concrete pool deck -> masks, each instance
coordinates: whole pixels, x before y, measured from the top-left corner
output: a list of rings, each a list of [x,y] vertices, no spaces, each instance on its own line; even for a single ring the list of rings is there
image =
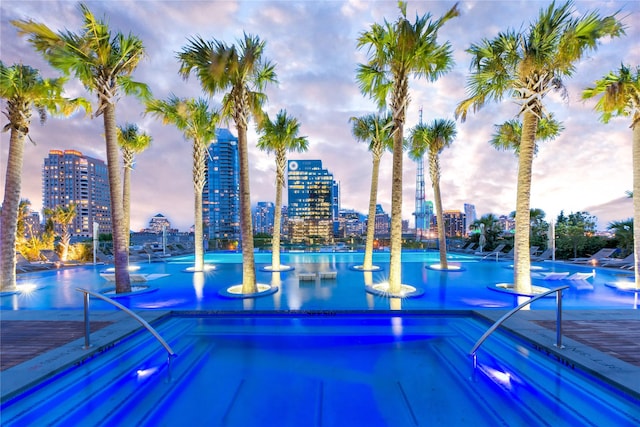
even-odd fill
[[[2,364],[0,375],[0,400],[3,402],[27,390],[37,383],[58,373],[71,366],[80,364],[114,345],[118,341],[142,328],[140,324],[125,313],[117,311],[91,311],[92,331],[90,349],[84,349],[84,314],[82,310],[4,311],[0,312],[0,360]],[[534,349],[553,358],[570,369],[578,368],[640,399],[640,313],[636,310],[563,310],[562,337],[564,348],[559,350],[554,344],[556,339],[555,323],[556,313],[551,310],[521,311],[505,322],[501,328],[531,342]],[[500,318],[506,310],[453,310],[452,314],[471,313],[492,322]],[[135,312],[150,323],[170,315],[172,311],[140,310]],[[404,314],[429,314],[429,311],[411,311]],[[379,314],[379,311],[357,311],[358,314]],[[295,311],[283,311],[282,315],[296,315]],[[20,360],[12,359],[8,355],[20,354]],[[216,312],[204,312],[205,316]],[[331,315],[342,313],[332,311]]]

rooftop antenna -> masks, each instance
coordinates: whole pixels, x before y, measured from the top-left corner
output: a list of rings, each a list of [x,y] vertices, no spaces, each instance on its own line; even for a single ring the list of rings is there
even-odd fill
[[[427,215],[426,215],[425,192],[424,167],[424,156],[422,156],[416,160],[417,164],[416,181],[415,206],[414,217],[415,215],[415,224],[416,240],[421,241],[426,236],[428,229],[428,225],[426,222]],[[421,105],[419,108],[419,122],[422,126],[422,116],[423,110]]]

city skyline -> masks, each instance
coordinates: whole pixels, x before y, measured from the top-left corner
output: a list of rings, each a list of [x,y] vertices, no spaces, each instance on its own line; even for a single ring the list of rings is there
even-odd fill
[[[269,100],[265,108],[272,118],[282,108],[301,122],[301,133],[309,138],[309,152],[290,154],[288,159],[320,160],[340,184],[341,208],[367,212],[372,161],[365,145],[352,138],[349,118],[375,112],[374,103],[360,94],[355,78],[356,65],[365,61],[367,52],[356,50],[356,38],[373,23],[398,17],[397,1],[354,1],[174,2],[154,0],[150,1],[87,2],[96,17],[105,18],[113,30],[140,36],[148,54],[133,77],[149,85],[155,97],[164,99],[171,93],[183,98],[204,96],[195,76],[185,81],[178,76],[176,54],[192,35],[234,43],[245,32],[257,35],[267,43],[266,57],[276,63],[279,85],[267,88]],[[595,9],[605,16],[620,10],[619,17],[627,27],[625,37],[605,41],[577,65],[574,76],[566,79],[568,100],[552,93],[548,98],[548,108],[566,127],[558,139],[541,144],[534,163],[531,207],[543,209],[552,220],[561,212],[587,211],[600,219],[599,229],[605,229],[608,222],[632,217],[632,202],[624,193],[632,188],[630,118],[615,119],[607,125],[601,124],[593,108],[595,101],[581,101],[581,91],[622,63],[640,66],[640,2],[577,1],[574,6],[579,15]],[[512,152],[498,152],[488,144],[495,125],[513,118],[518,108],[510,100],[488,105],[463,123],[457,122],[458,138],[441,155],[442,178],[441,187],[444,208],[462,211],[465,203],[475,204],[478,218],[487,213],[507,214],[514,210],[517,160]],[[135,123],[154,138],[151,148],[136,157],[137,164],[132,176],[132,230],[144,228],[152,216],[160,212],[182,231],[193,224],[193,187],[191,181],[191,144],[176,130],[143,113],[141,103],[123,95],[117,107],[118,124]],[[470,58],[464,50],[481,39],[494,37],[499,31],[522,28],[537,18],[540,9],[551,2],[461,1],[461,16],[447,23],[439,33],[439,40],[451,42],[456,63],[452,71],[434,83],[412,79],[406,131],[418,123],[420,106],[425,124],[436,118],[453,118],[454,107],[464,98]],[[37,145],[26,143],[22,193],[39,212],[42,207],[41,166],[50,149],[78,150],[89,156],[105,160],[102,119],[90,119],[79,113],[68,119],[51,118],[41,127],[35,117],[29,133]],[[14,19],[34,19],[58,31],[66,29],[77,33],[81,25],[81,15],[76,1],[3,1],[0,7],[0,57],[5,64],[23,63],[39,69],[45,78],[58,76],[8,21]],[[274,199],[275,158],[254,148],[258,137],[252,124],[249,133],[252,205]],[[405,156],[403,217],[413,225],[416,165]],[[377,201],[390,212],[391,154],[383,155]],[[429,12],[437,18],[455,2],[409,2],[407,10],[409,18]],[[9,135],[3,132],[1,145],[2,181],[4,185]],[[69,96],[87,96],[80,84],[72,77],[67,86]],[[425,165],[426,201],[434,198]],[[233,124],[228,127],[237,136]]]

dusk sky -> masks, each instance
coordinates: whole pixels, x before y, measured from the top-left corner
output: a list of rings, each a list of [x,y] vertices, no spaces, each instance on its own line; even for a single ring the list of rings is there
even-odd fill
[[[193,35],[234,44],[244,32],[257,35],[267,43],[265,58],[275,62],[279,83],[267,89],[269,99],[265,109],[272,118],[282,108],[301,122],[301,133],[309,138],[309,152],[289,154],[289,159],[319,159],[341,185],[341,207],[367,212],[371,173],[371,156],[365,144],[353,139],[349,118],[377,111],[373,102],[360,94],[355,78],[357,65],[366,61],[366,51],[356,49],[357,37],[374,23],[398,18],[397,1],[197,1],[123,0],[119,1],[90,1],[86,3],[97,17],[106,19],[113,31],[136,34],[143,41],[147,56],[132,77],[149,85],[154,97],[165,99],[171,93],[181,97],[205,97],[195,76],[182,80],[176,55]],[[587,211],[599,219],[599,229],[606,229],[608,222],[632,218],[632,202],[624,192],[632,190],[631,118],[616,118],[605,126],[593,110],[595,100],[581,101],[582,90],[622,64],[640,66],[640,0],[622,1],[575,1],[578,16],[595,9],[603,15],[617,14],[626,26],[626,37],[604,41],[578,64],[574,75],[563,80],[568,90],[568,100],[554,93],[545,98],[547,107],[566,127],[558,139],[541,144],[533,165],[531,207],[544,210],[549,221],[561,212]],[[478,217],[488,213],[507,214],[515,210],[517,159],[513,153],[496,151],[489,143],[495,125],[515,117],[519,107],[509,99],[489,105],[457,124],[458,138],[441,155],[443,209],[463,210],[463,203],[475,204]],[[143,114],[143,105],[133,98],[122,96],[116,111],[118,124],[135,123],[154,138],[151,148],[139,155],[132,176],[132,230],[144,229],[153,215],[162,213],[181,231],[193,225],[192,147],[175,128]],[[437,118],[454,119],[454,107],[464,98],[470,58],[465,49],[504,30],[526,28],[550,1],[481,1],[460,1],[461,16],[446,23],[439,33],[439,42],[450,41],[456,62],[452,71],[434,83],[423,80],[412,80],[405,134],[418,123],[420,106],[425,124]],[[36,144],[26,143],[22,194],[36,211],[42,208],[41,167],[50,149],[74,149],[94,158],[106,160],[102,118],[91,119],[80,113],[68,119],[49,118],[42,127],[35,116],[29,133]],[[82,19],[77,1],[1,1],[0,6],[0,59],[8,66],[18,62],[40,69],[44,77],[59,76],[8,21],[31,18],[56,30],[80,31]],[[255,148],[258,137],[252,123],[249,134],[252,203],[274,200],[275,159]],[[413,223],[416,165],[405,156],[403,217]],[[455,4],[450,1],[409,1],[407,11],[410,18],[430,12],[435,20]],[[391,189],[391,153],[382,158],[378,203],[389,213]],[[1,182],[4,190],[9,133],[1,133]],[[95,104],[95,96],[87,95],[80,83],[72,77],[67,86],[67,96],[86,96]],[[426,200],[434,199],[425,164]],[[233,123],[226,125],[237,136]],[[220,98],[216,96],[211,103],[217,106]]]

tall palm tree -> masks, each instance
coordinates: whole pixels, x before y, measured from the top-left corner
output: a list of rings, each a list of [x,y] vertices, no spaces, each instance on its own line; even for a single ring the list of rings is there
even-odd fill
[[[128,251],[124,218],[123,199],[119,196],[123,193],[119,167],[116,118],[116,107],[120,92],[146,98],[150,95],[147,85],[132,80],[131,76],[145,52],[142,41],[132,34],[113,33],[104,21],[96,19],[86,5],[79,4],[85,24],[79,34],[67,30],[56,33],[44,24],[32,20],[10,21],[18,28],[21,35],[27,35],[29,41],[53,67],[60,70],[66,75],[74,75],[80,80],[87,90],[97,95],[98,105],[95,116],[102,115],[103,119],[110,193],[111,215],[114,254],[116,293],[124,293],[132,291],[128,269]]]
[[[259,131],[263,133],[258,142],[258,148],[264,151],[275,153],[276,169],[276,189],[274,223],[274,227],[272,243],[272,270],[277,271],[281,269],[280,262],[280,244],[282,209],[282,190],[285,185],[285,172],[287,157],[287,152],[303,152],[308,150],[308,139],[304,136],[299,136],[300,124],[297,119],[287,115],[286,110],[280,110],[276,117],[275,121],[271,121],[266,114],[259,127]]]
[[[434,81],[451,69],[453,63],[452,50],[449,42],[440,44],[437,40],[438,30],[450,19],[459,15],[457,4],[439,19],[432,21],[430,13],[419,17],[412,24],[406,17],[406,2],[399,2],[400,16],[393,24],[385,20],[383,24],[374,23],[369,30],[364,32],[359,36],[357,45],[359,49],[366,47],[368,52],[368,62],[358,66],[357,79],[362,93],[373,98],[381,109],[388,105],[393,121],[393,150],[390,255],[389,290],[392,295],[401,292],[402,199],[402,181],[403,167],[402,160],[404,144],[404,125],[409,99],[409,80],[410,76],[421,77]]]
[[[240,221],[243,263],[242,294],[255,294],[258,290],[256,282],[250,192],[249,167],[247,141],[247,128],[251,115],[259,122],[263,114],[262,107],[267,98],[264,92],[267,84],[276,82],[275,65],[264,58],[265,43],[256,36],[246,34],[236,45],[230,45],[218,40],[206,41],[199,37],[191,38],[187,44],[178,55],[181,64],[180,73],[186,80],[193,71],[197,75],[203,89],[211,95],[225,92],[222,103],[221,117],[234,120],[238,134],[240,210]]]
[[[583,99],[600,96],[595,108],[601,115],[601,120],[606,124],[612,117],[621,116],[631,116],[631,128],[633,132],[632,144],[633,190],[629,196],[633,198],[634,214],[633,218],[634,226],[634,243],[635,283],[636,289],[640,289],[640,197],[632,197],[640,193],[640,66],[636,66],[635,72],[630,66],[621,65],[620,69],[616,72],[612,72],[596,82],[594,87],[585,89],[583,93]]]
[[[139,131],[138,125],[128,123],[123,126],[119,126],[117,131],[118,135],[118,143],[121,150],[123,161],[123,198],[124,222],[126,230],[126,247],[129,248],[130,244],[130,226],[131,192],[131,172],[133,169],[135,161],[135,155],[145,150],[150,146],[152,139],[148,134]]]
[[[185,139],[192,141],[193,147],[194,223],[194,271],[199,272],[204,271],[203,216],[202,194],[206,179],[207,152],[209,145],[216,140],[216,127],[219,121],[219,113],[210,111],[208,102],[203,99],[182,99],[171,94],[166,101],[158,100],[152,100],[147,103],[146,111],[156,117],[161,118],[164,124],[172,124],[183,133]]]
[[[60,259],[62,262],[67,261],[69,251],[71,236],[69,228],[70,225],[76,216],[76,205],[70,202],[67,206],[59,205],[52,209],[48,208],[44,208],[44,215],[60,227],[60,244],[61,248]]]
[[[360,117],[351,117],[350,121],[352,124],[352,134],[358,140],[369,144],[368,148],[372,156],[372,172],[369,203],[364,259],[362,269],[368,271],[373,270],[373,249],[375,234],[375,220],[379,175],[380,162],[385,150],[392,149],[393,145],[392,130],[392,115],[388,113],[383,115],[377,114],[370,114]]]
[[[0,98],[6,100],[6,109],[3,113],[9,121],[4,127],[2,131],[10,131],[10,136],[4,193],[2,204],[0,230],[2,230],[0,241],[0,291],[5,292],[14,291],[16,287],[16,234],[20,201],[22,171],[24,156],[25,141],[29,134],[32,112],[35,109],[39,115],[40,121],[44,123],[47,113],[58,115],[68,115],[81,106],[89,113],[90,107],[84,99],[69,99],[62,96],[65,79],[44,79],[37,70],[27,65],[19,64],[7,66],[0,61]]]
[[[529,216],[532,166],[538,122],[545,115],[544,98],[552,90],[562,88],[562,78],[571,76],[577,63],[586,52],[596,49],[598,40],[606,36],[616,37],[624,33],[621,24],[612,16],[601,18],[595,11],[579,17],[574,14],[573,2],[568,2],[558,7],[554,2],[547,8],[541,10],[538,19],[525,30],[500,32],[493,40],[484,39],[478,44],[474,44],[466,51],[472,55],[471,72],[467,86],[469,96],[456,107],[456,116],[465,121],[469,110],[476,111],[492,100],[499,101],[508,96],[520,105],[519,113],[522,117],[522,134],[519,146],[515,236],[514,286],[517,292],[531,293],[530,259],[528,255],[529,239]]]
[[[457,134],[455,123],[454,121],[445,119],[435,119],[429,126],[421,123],[417,125],[412,129],[410,138],[411,144],[410,156],[415,160],[422,158],[426,152],[428,155],[430,177],[432,182],[436,212],[439,245],[440,267],[443,270],[448,270],[448,265],[446,255],[446,242],[441,194],[440,189],[440,181],[441,171],[439,157],[440,153],[446,148],[450,146]]]

